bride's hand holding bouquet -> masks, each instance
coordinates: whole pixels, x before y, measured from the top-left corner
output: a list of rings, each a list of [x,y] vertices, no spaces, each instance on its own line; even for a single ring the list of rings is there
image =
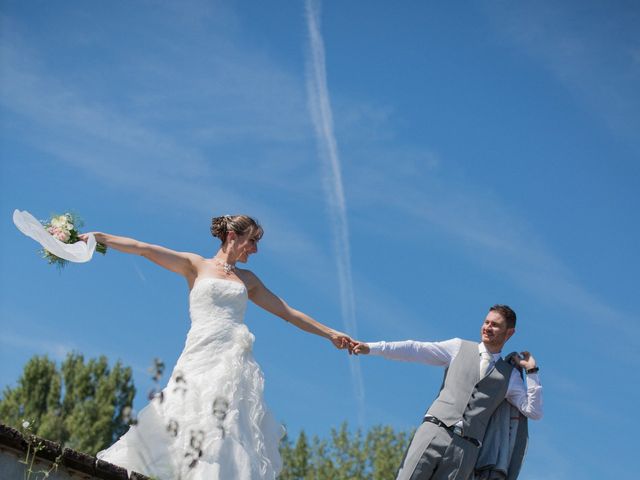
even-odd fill
[[[48,221],[41,221],[46,231],[59,241],[67,245],[76,243],[80,240],[88,244],[89,234],[82,234],[77,230],[85,223],[76,214],[68,212],[62,215],[55,215]],[[43,257],[48,260],[48,264],[54,264],[60,267],[65,267],[68,261],[43,248],[42,251]],[[97,242],[95,250],[99,253],[106,254],[107,248],[104,244]]]
[[[105,245],[95,240],[91,234],[81,234],[79,230],[84,223],[76,213],[54,214],[49,219],[39,221],[28,212],[15,210],[13,214],[13,220],[17,228],[23,233],[38,242],[42,247],[40,254],[49,263],[61,268],[65,267],[69,261],[80,263],[90,261],[95,250],[104,255],[107,249]],[[81,241],[87,245],[78,244]]]

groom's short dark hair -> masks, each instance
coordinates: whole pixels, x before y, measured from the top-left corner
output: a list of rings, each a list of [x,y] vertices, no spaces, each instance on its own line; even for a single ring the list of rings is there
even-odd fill
[[[489,311],[494,311],[500,314],[505,320],[508,328],[515,328],[516,324],[516,314],[509,306],[500,304],[496,304],[491,307]]]

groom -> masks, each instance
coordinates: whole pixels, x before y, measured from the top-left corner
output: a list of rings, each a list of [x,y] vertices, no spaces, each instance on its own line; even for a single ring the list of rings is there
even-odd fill
[[[427,411],[410,444],[398,472],[396,480],[461,479],[471,478],[490,419],[496,410],[506,401],[527,418],[538,419],[542,418],[542,391],[535,359],[528,351],[516,356],[515,363],[527,373],[526,384],[515,367],[501,358],[500,353],[507,340],[515,333],[516,313],[507,305],[495,305],[490,308],[481,328],[481,342],[477,343],[456,338],[440,342],[419,342],[415,341],[370,343],[356,342],[352,353],[379,355],[390,359],[420,362],[445,368],[444,381],[438,396]],[[507,426],[500,431],[506,432],[506,438],[492,435],[491,449],[508,448],[509,421],[513,416],[508,413],[504,416]],[[505,464],[508,471],[510,461]]]

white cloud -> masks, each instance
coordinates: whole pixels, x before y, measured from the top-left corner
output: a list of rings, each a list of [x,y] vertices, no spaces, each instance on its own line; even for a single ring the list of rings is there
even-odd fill
[[[318,1],[308,0],[306,4],[309,39],[309,53],[307,86],[310,108],[325,172],[325,186],[334,240],[334,250],[337,266],[343,319],[346,331],[357,337],[357,330],[349,238],[349,230],[340,158],[333,123],[333,117],[326,77],[324,45],[320,29],[320,6]],[[352,357],[349,363],[353,379],[354,394],[358,403],[359,425],[364,426],[365,397],[364,384],[358,357]]]
[[[31,335],[23,335],[5,331],[0,338],[0,342],[7,347],[22,350],[29,350],[35,353],[49,355],[56,360],[63,360],[69,352],[73,351],[76,347],[72,343],[41,338]]]
[[[540,299],[542,304],[566,307],[578,314],[577,318],[589,321],[582,328],[606,327],[615,329],[624,339],[621,353],[635,363],[640,362],[640,357],[633,352],[639,333],[637,317],[608,304],[596,294],[588,291],[559,257],[550,251],[544,234],[533,229],[520,212],[506,206],[506,200],[491,191],[481,190],[476,185],[444,179],[433,170],[413,171],[411,157],[405,158],[380,145],[376,149],[362,154],[363,159],[349,174],[350,192],[359,208],[365,211],[376,211],[381,219],[391,212],[396,225],[412,225],[419,239],[422,226],[428,225],[430,230],[434,228],[458,244],[461,253],[466,254],[470,260],[480,263],[508,278],[522,289]],[[395,158],[394,170],[380,168],[380,163],[389,158]],[[368,225],[376,235],[385,230],[377,223]]]
[[[506,2],[484,3],[497,27],[512,43],[523,50],[552,74],[581,105],[585,105],[615,134],[630,141],[636,148],[640,148],[640,96],[636,93],[640,82],[640,64],[638,60],[638,36],[628,34],[637,30],[640,12],[620,4],[602,4],[597,7],[577,10],[559,2],[538,2],[534,4]],[[637,44],[625,47],[624,40],[635,39]],[[594,19],[596,15],[607,16],[600,21]]]

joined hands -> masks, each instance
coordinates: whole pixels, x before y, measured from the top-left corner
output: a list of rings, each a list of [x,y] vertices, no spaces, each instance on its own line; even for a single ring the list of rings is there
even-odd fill
[[[352,354],[354,348],[357,343],[347,335],[341,332],[333,331],[329,338],[336,348],[341,349],[347,349],[350,355]]]
[[[361,342],[353,339],[349,336],[343,333],[339,332],[333,332],[330,339],[336,348],[341,349],[347,349],[349,354],[353,354],[357,355],[362,354],[368,354],[370,350],[368,345],[364,342]]]
[[[367,343],[364,342],[356,341],[353,350],[352,354],[353,352],[355,355],[362,354],[368,354],[370,353],[370,349]]]

